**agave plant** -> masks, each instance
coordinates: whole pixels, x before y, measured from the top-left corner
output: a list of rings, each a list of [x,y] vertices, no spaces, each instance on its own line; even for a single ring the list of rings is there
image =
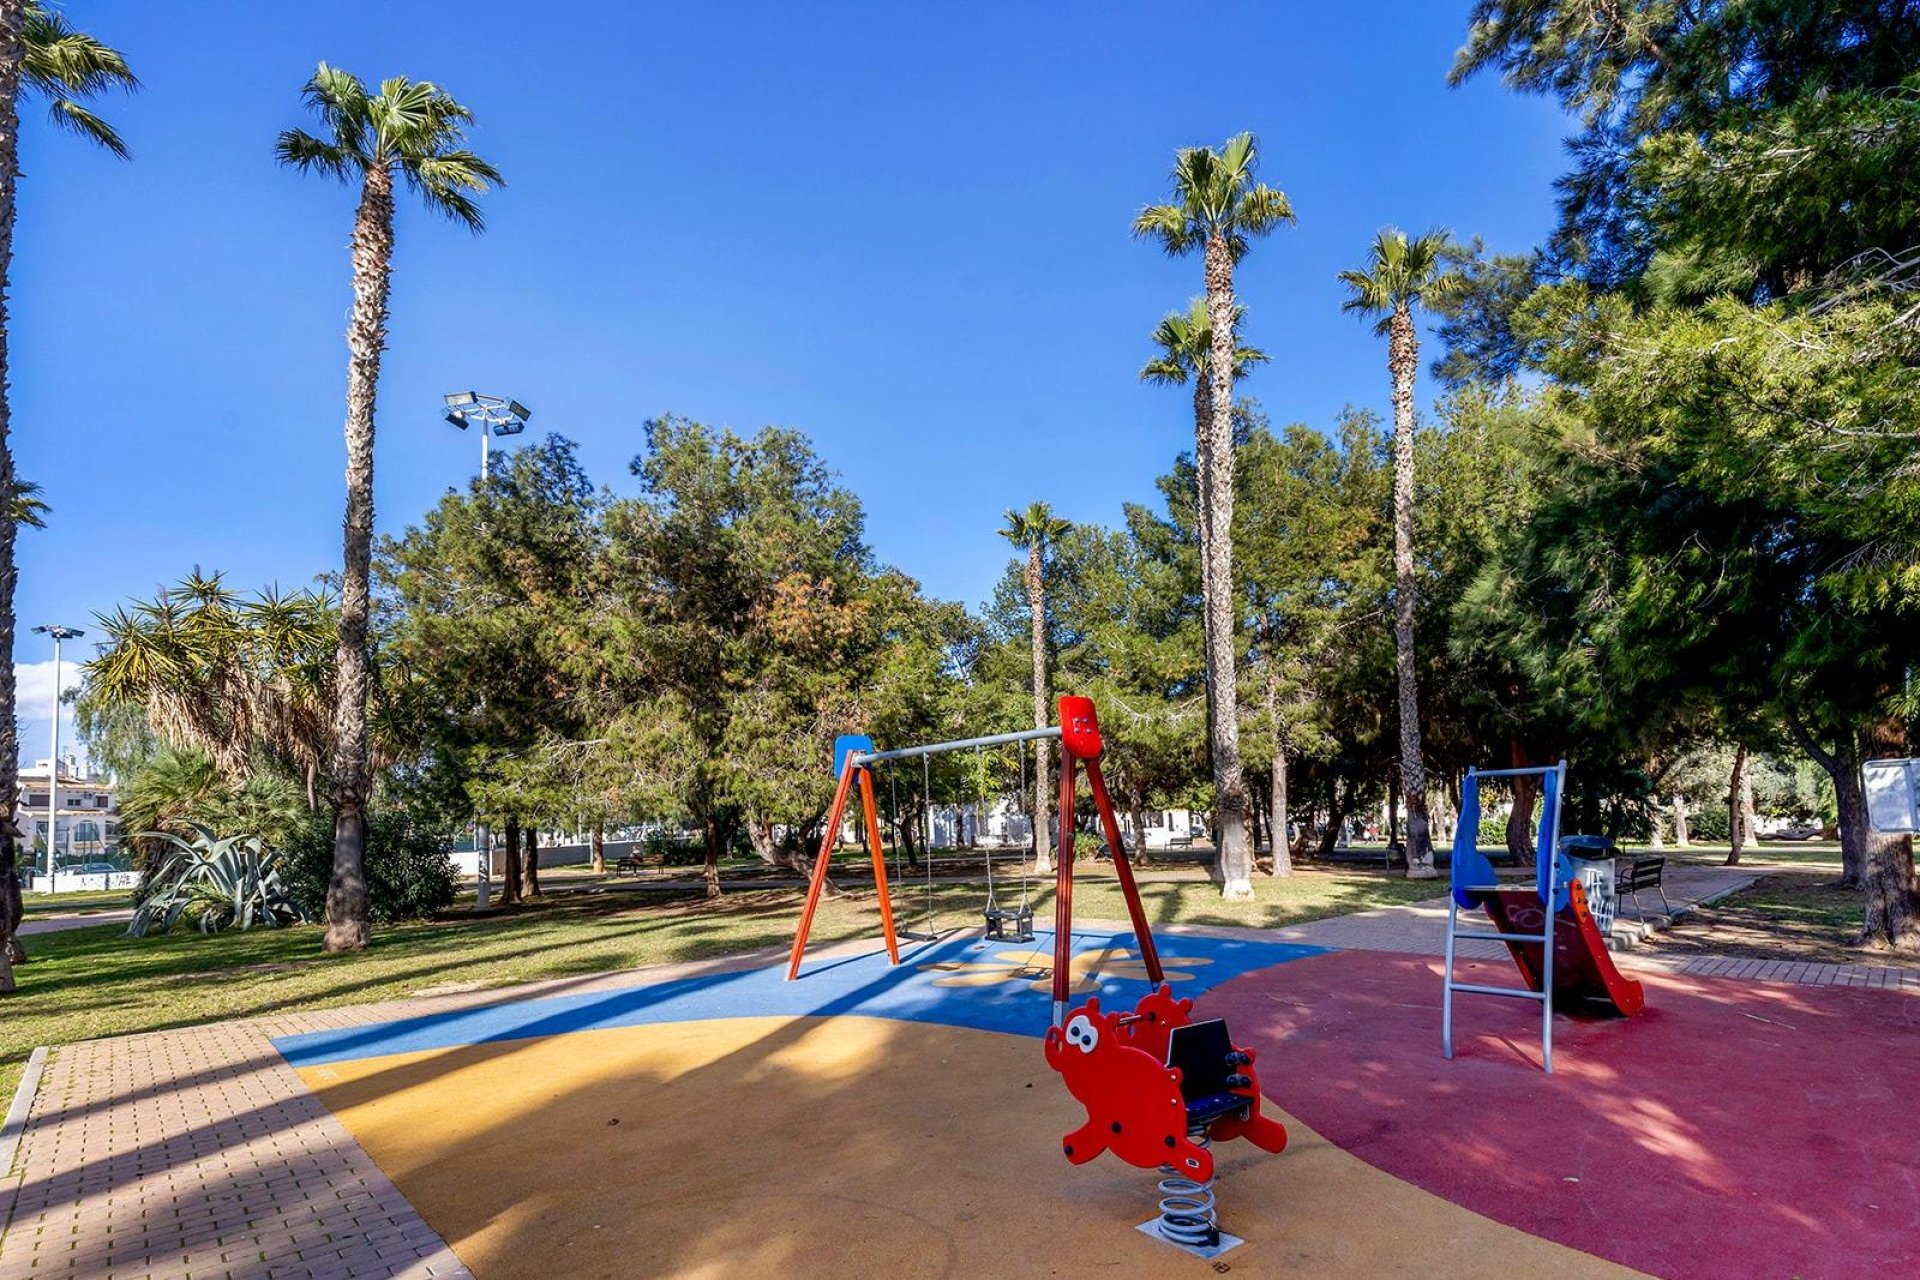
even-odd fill
[[[216,838],[210,829],[193,823],[195,835],[191,842],[169,832],[143,832],[140,837],[162,841],[169,850],[153,872],[127,932],[132,938],[171,931],[183,915],[196,920],[202,933],[215,933],[231,925],[244,931],[258,924],[274,927],[307,920],[306,914],[288,891],[281,877],[282,850],[266,850],[259,836],[244,835]]]

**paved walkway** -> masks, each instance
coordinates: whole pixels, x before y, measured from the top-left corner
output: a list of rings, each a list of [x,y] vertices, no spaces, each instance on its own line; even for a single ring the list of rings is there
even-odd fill
[[[364,1277],[466,1277],[469,1272],[269,1043],[273,1037],[573,992],[612,990],[682,976],[766,965],[785,953],[783,948],[709,962],[271,1017],[61,1046],[53,1052],[35,1096],[16,1159],[0,1189],[0,1220],[11,1219],[0,1242],[0,1277],[295,1278],[354,1280]],[[860,946],[818,949],[822,958]]]
[[[279,1036],[570,993],[605,991],[772,963],[784,950],[758,952],[716,961],[303,1013],[63,1046],[53,1052],[32,1103],[16,1159],[0,1183],[0,1277],[467,1276],[459,1260],[270,1045]],[[1434,899],[1276,930],[1168,926],[1167,934],[1209,934],[1416,955],[1439,955],[1444,945],[1446,898]],[[1659,957],[1633,949],[1621,961],[1674,973],[1822,985],[1877,986],[1920,991],[1920,972],[1709,957]],[[1677,908],[1735,891],[1765,869],[1680,867],[1670,870],[1669,897]],[[868,942],[811,951],[814,960],[872,949]],[[1469,954],[1501,955],[1499,944],[1462,944]]]
[[[112,924],[124,924],[133,918],[133,908],[126,908],[92,912],[45,916],[23,922],[16,932],[22,936],[63,931]]]

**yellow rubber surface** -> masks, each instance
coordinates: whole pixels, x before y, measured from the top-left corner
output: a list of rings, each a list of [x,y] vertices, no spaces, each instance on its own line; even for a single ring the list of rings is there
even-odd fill
[[[1058,1138],[1085,1117],[1045,1065],[1038,1040],[923,1023],[844,1016],[829,1019],[764,1017],[627,1027],[306,1067],[299,1074],[480,1277],[949,1276],[1214,1275],[1214,1267],[1135,1231],[1154,1212],[1153,1175],[1106,1158],[1076,1169],[1059,1156]],[[1393,1178],[1330,1145],[1275,1108],[1293,1140],[1277,1158],[1238,1143],[1217,1148],[1222,1226],[1249,1241],[1220,1260],[1236,1274],[1332,1277],[1538,1275],[1615,1278],[1635,1273],[1483,1218]]]

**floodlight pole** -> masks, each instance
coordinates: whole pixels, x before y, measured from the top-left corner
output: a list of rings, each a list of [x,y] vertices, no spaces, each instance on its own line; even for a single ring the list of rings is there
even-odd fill
[[[46,867],[48,878],[48,892],[52,892],[54,887],[60,733],[60,713],[61,641],[84,636],[83,630],[59,625],[43,625],[32,628],[35,633],[50,635],[53,642],[53,702],[48,795],[47,802]]]
[[[481,477],[483,483],[490,478],[490,437],[517,434],[525,429],[532,411],[513,398],[468,391],[446,393],[443,399],[445,407],[444,420],[462,430],[475,423],[480,427]]]

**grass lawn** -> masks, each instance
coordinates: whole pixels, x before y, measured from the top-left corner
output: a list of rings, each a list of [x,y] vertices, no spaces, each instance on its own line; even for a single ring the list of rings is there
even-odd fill
[[[649,890],[629,884],[599,892],[578,890],[480,918],[457,911],[444,921],[382,927],[365,953],[341,957],[321,957],[317,927],[129,940],[117,924],[24,937],[32,960],[18,970],[19,992],[0,999],[0,1100],[9,1099],[32,1047],[286,1011],[391,999],[453,984],[487,987],[705,958],[791,942],[802,893],[794,886],[734,889],[715,903],[689,892]],[[1305,870],[1285,881],[1256,875],[1253,902],[1224,903],[1202,869],[1144,870],[1141,892],[1152,922],[1272,927],[1437,895],[1442,887],[1369,872]],[[878,934],[877,903],[870,890],[824,900],[812,934],[817,943]],[[1124,906],[1109,866],[1082,862],[1076,873],[1076,918],[1125,920]],[[986,897],[984,884],[937,884],[933,890],[937,922],[941,928],[977,928]],[[896,918],[909,929],[925,918],[925,886],[896,887]],[[1030,898],[1043,925],[1051,911],[1052,891],[1035,880]],[[1001,905],[1013,906],[1019,899],[1018,875],[1002,880],[996,870]]]
[[[1860,890],[1833,887],[1839,865],[1836,853],[1828,863],[1774,868],[1749,889],[1685,915],[1669,929],[1652,935],[1651,947],[1665,953],[1724,955],[1765,959],[1920,968],[1920,956],[1860,948],[1852,945],[1862,926],[1863,906]]]

